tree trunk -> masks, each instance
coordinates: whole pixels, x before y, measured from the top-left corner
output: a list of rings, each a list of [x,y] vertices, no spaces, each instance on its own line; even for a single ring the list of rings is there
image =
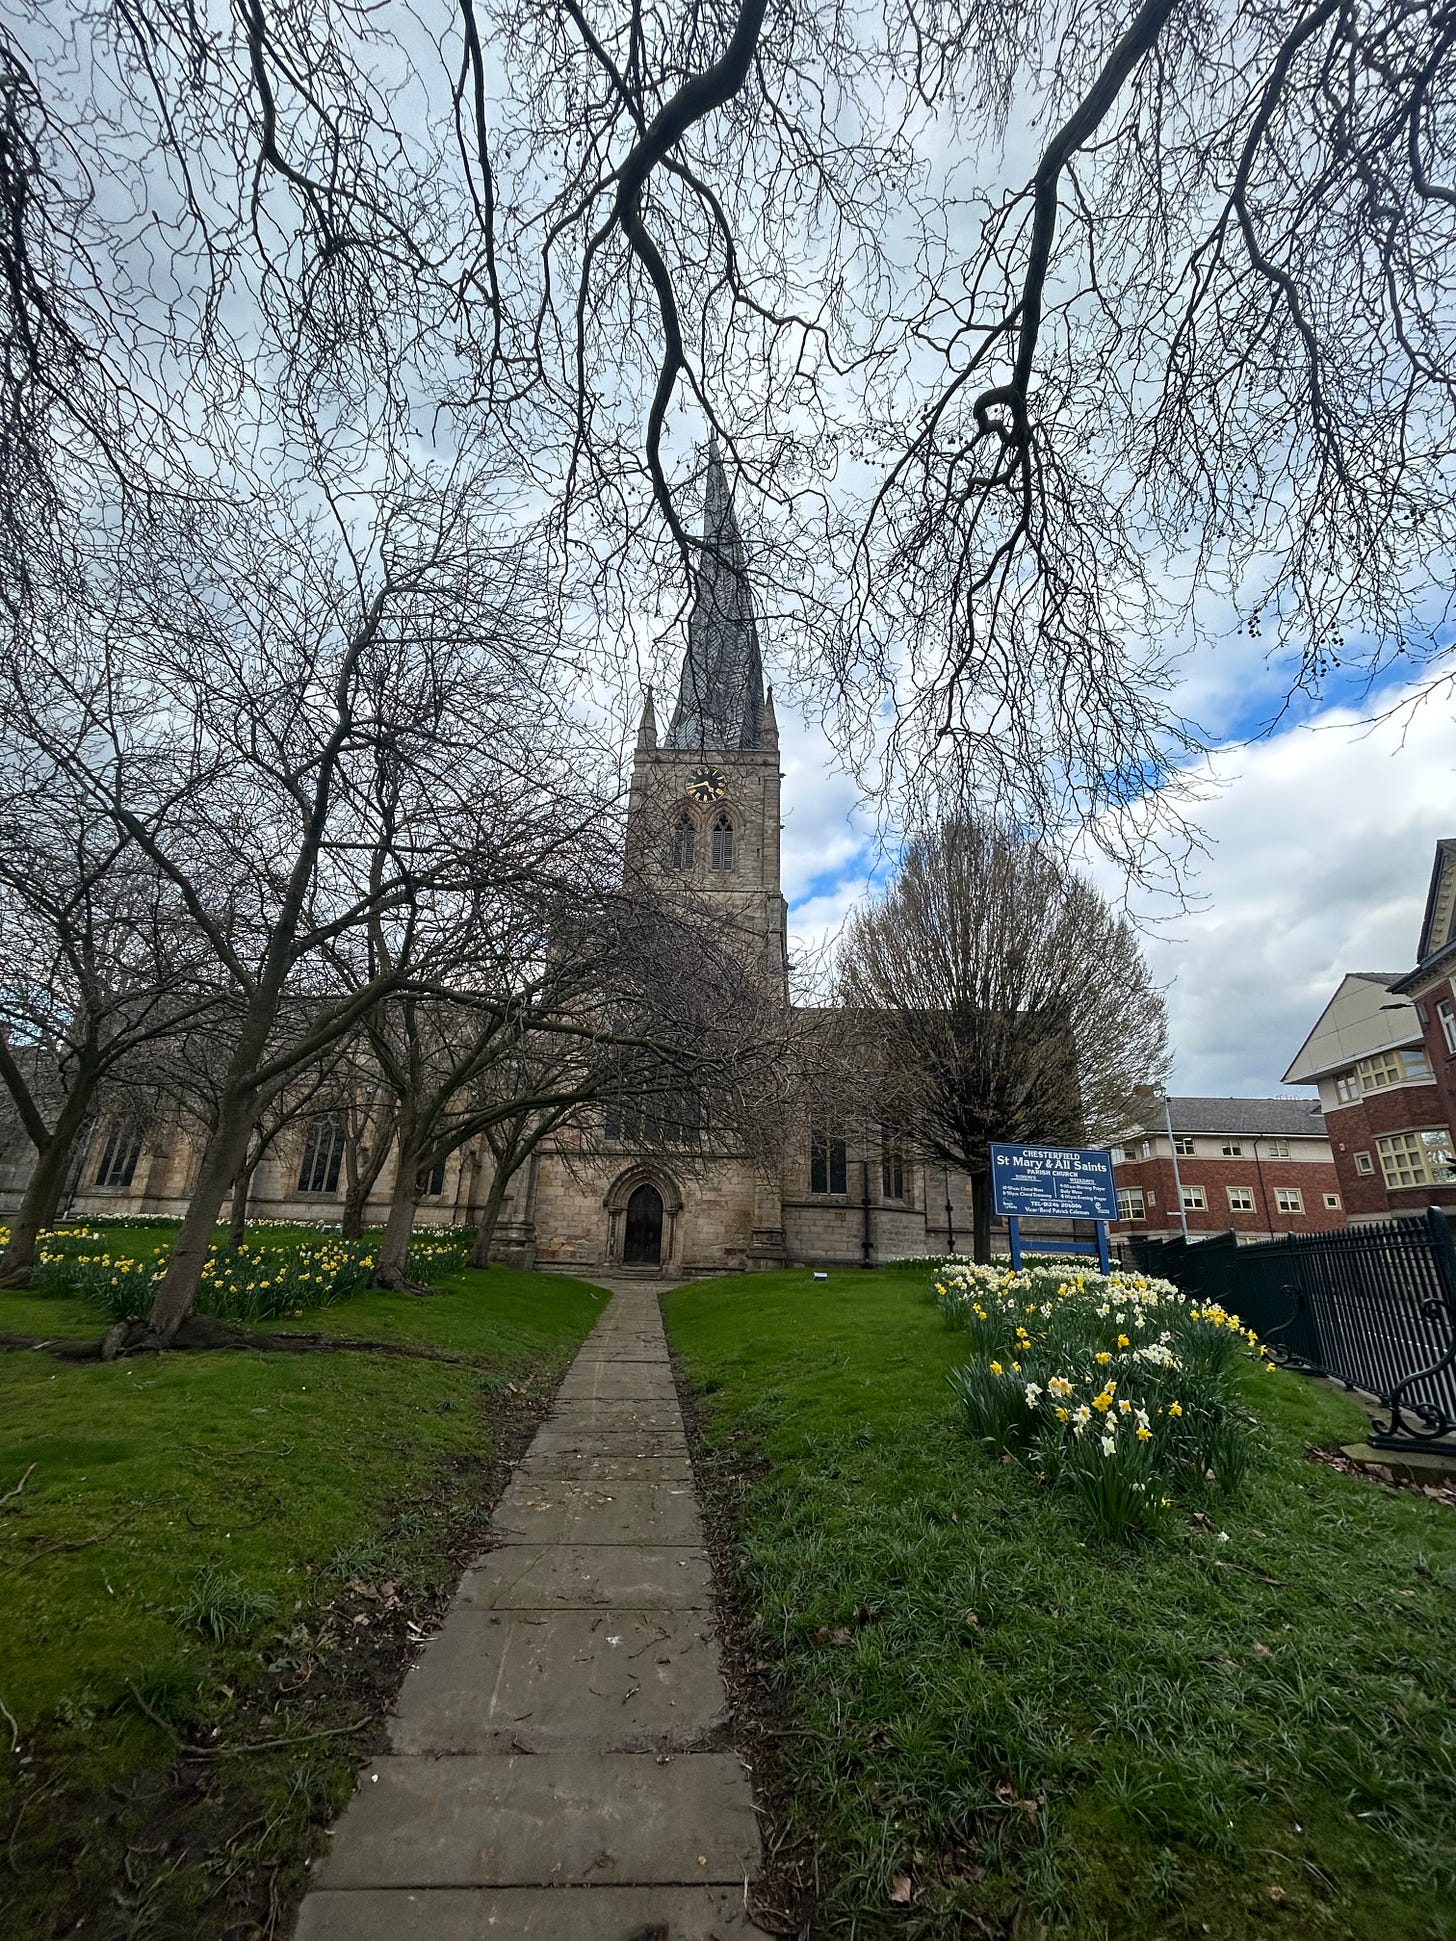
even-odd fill
[[[477,1223],[477,1232],[468,1263],[471,1267],[486,1268],[490,1265],[494,1235],[512,1175],[497,1163],[485,1204]]]
[[[418,1284],[410,1281],[407,1270],[408,1252],[416,1211],[415,1181],[416,1167],[414,1158],[401,1152],[387,1219],[370,1285],[399,1292],[420,1292]]]
[[[254,1176],[262,1154],[256,1154],[246,1161],[235,1178],[233,1185],[228,1244],[229,1250],[236,1252],[241,1248],[245,1239],[251,1192]]]
[[[10,1221],[10,1238],[0,1259],[0,1287],[21,1287],[30,1283],[39,1235],[53,1223],[65,1184],[73,1146],[88,1117],[95,1090],[95,1079],[78,1077],[63,1103],[53,1131],[45,1146],[39,1150],[19,1208]]]
[[[365,1182],[356,1177],[347,1183],[341,1217],[341,1234],[345,1239],[356,1240],[362,1237],[364,1229],[364,1216],[373,1181]]]
[[[992,1183],[990,1171],[975,1171],[971,1175],[973,1232],[972,1237],[972,1259],[978,1263],[988,1263],[991,1257]]]
[[[341,1230],[344,1238],[357,1239],[362,1237],[369,1199],[388,1155],[396,1115],[391,1113],[387,1124],[381,1125],[370,1140],[350,1133],[346,1135],[345,1156],[346,1181]]]
[[[164,1344],[170,1342],[192,1311],[225,1196],[244,1163],[254,1126],[256,1102],[251,1093],[229,1099],[226,1095],[216,1125],[205,1146],[196,1183],[148,1318],[148,1331]]]

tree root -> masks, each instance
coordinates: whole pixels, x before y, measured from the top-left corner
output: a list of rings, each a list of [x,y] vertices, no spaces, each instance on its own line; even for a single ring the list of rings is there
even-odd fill
[[[93,1338],[61,1338],[0,1334],[0,1352],[44,1352],[61,1361],[88,1362],[176,1350],[187,1351],[236,1349],[285,1353],[369,1353],[400,1358],[417,1359],[470,1368],[499,1369],[499,1361],[489,1356],[457,1353],[429,1346],[342,1336],[244,1330],[206,1316],[192,1316],[170,1343],[162,1340],[138,1319],[116,1324],[101,1342]]]

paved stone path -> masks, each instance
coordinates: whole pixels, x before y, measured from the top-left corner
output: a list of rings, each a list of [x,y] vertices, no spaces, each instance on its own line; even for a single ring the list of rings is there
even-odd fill
[[[735,1941],[761,1933],[745,1915],[745,1884],[759,1866],[759,1838],[747,1776],[728,1739],[726,1699],[712,1639],[711,1581],[656,1292],[650,1285],[617,1290],[567,1375],[556,1402],[499,1503],[493,1523],[500,1543],[466,1574],[444,1624],[406,1677],[389,1730],[389,1750],[366,1769],[300,1912],[295,1941]]]

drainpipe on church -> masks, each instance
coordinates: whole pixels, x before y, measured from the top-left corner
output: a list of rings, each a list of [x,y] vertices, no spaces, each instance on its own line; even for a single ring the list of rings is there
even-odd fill
[[[863,1137],[863,1168],[862,1201],[863,1216],[862,1267],[868,1269],[873,1266],[872,1255],[870,1182],[870,1144],[867,1132]]]

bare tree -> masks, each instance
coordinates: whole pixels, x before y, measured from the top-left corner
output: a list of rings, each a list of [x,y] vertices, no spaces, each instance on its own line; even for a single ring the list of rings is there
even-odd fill
[[[1140,1090],[1161,1083],[1167,1068],[1165,1011],[1131,929],[1086,882],[1006,824],[962,819],[943,824],[909,842],[899,875],[885,897],[852,917],[841,940],[838,995],[874,1069],[879,1117],[905,1130],[928,1154],[971,1175],[975,1258],[989,1258],[991,1211],[989,1142],[1000,1141],[1077,1145],[1103,1142],[1121,1130]]]
[[[221,528],[166,529],[171,549],[106,553],[106,626],[96,638],[81,607],[63,639],[33,640],[15,672],[10,705],[26,729],[165,885],[204,949],[211,987],[226,997],[226,1061],[190,1204],[155,1300],[152,1329],[169,1340],[190,1311],[221,1203],[243,1166],[260,1111],[292,1074],[317,1064],[398,980],[394,968],[347,980],[337,970],[347,940],[428,884],[437,898],[466,900],[511,864],[490,848],[488,798],[519,799],[540,785],[531,740],[547,713],[554,642],[544,630],[524,549],[490,525],[488,494],[459,481],[435,492],[378,490],[374,525],[359,534],[334,516],[255,506]]]
[[[35,1153],[32,1170],[0,1262],[0,1285],[23,1285],[30,1277],[38,1234],[53,1221],[80,1141],[103,1103],[125,1110],[122,1096],[174,1037],[219,1010],[217,993],[207,982],[208,967],[185,912],[166,877],[68,773],[69,752],[56,759],[10,738],[3,745],[4,792],[0,807],[0,1074]]]
[[[130,0],[68,17],[16,2],[28,33],[11,36],[0,72],[8,407],[13,447],[45,487],[1,506],[15,536],[101,478],[162,478],[157,441],[173,437],[179,482],[222,452],[229,430],[329,425],[329,463],[353,484],[427,416],[459,448],[484,435],[548,512],[555,600],[605,649],[631,614],[661,634],[691,595],[701,556],[681,514],[699,465],[684,434],[717,429],[759,548],[755,571],[780,651],[870,769],[881,700],[896,704],[888,781],[1006,807],[1044,835],[1078,823],[1136,867],[1198,735],[1176,709],[1177,650],[1243,626],[1268,637],[1290,684],[1316,684],[1333,665],[1439,658],[1454,545],[1456,38],[1445,0],[1371,12],[1337,0],[1228,0],[1210,12],[1176,0],[1087,8],[892,5],[869,16],[831,0],[704,0],[672,14],[472,0],[431,21],[265,0],[214,16],[177,0]]]

